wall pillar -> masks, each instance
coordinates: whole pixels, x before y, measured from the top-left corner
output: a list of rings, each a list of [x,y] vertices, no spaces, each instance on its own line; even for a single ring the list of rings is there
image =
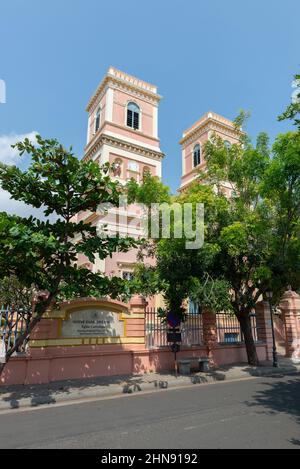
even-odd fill
[[[256,314],[256,320],[258,340],[266,344],[266,350],[267,360],[272,360],[273,354],[273,343],[272,328],[270,306],[267,301],[262,301],[257,304],[255,308]]]
[[[132,319],[135,319],[135,322],[131,321],[132,325],[133,328],[134,326],[135,333],[140,337],[144,337],[145,339],[145,320],[146,308],[148,304],[148,303],[144,298],[143,296],[138,295],[134,295],[131,299],[129,305],[130,303],[130,310]]]
[[[290,290],[285,292],[283,296],[279,305],[280,309],[281,309],[286,332],[286,356],[299,359],[300,357],[300,297],[295,291]]]
[[[214,366],[213,351],[216,346],[217,342],[217,334],[216,315],[210,311],[204,310],[202,315],[203,319],[203,338],[204,344],[206,348],[207,355],[210,360],[210,364]]]

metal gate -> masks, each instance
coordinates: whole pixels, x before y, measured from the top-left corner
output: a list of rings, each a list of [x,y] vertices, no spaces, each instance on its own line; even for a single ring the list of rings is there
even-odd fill
[[[16,345],[16,341],[19,336],[26,332],[27,328],[32,316],[32,311],[24,309],[16,309],[10,306],[0,306],[0,362],[5,361],[5,357],[6,353]],[[22,346],[17,352],[25,352],[26,350],[27,342],[25,341]]]
[[[146,347],[150,349],[153,348],[162,348],[168,346],[167,339],[167,334],[168,326],[162,320],[155,309],[147,309],[145,315],[145,327]],[[202,315],[198,313],[193,314],[189,313],[187,316],[186,321],[181,325],[182,339],[182,345],[187,347],[197,345],[203,345],[203,326]]]

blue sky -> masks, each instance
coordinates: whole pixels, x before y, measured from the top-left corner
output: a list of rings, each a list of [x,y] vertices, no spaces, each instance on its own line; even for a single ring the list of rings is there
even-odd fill
[[[233,119],[241,108],[251,110],[252,117],[248,124],[248,132],[254,137],[259,131],[266,131],[273,137],[291,126],[276,122],[276,117],[290,100],[292,75],[300,71],[300,36],[299,32],[300,2],[296,0],[251,0],[246,1],[234,0],[126,0],[1,0],[0,13],[1,20],[0,37],[0,78],[5,80],[7,88],[7,103],[0,106],[0,135],[2,139],[2,151],[0,146],[0,159],[5,159],[5,144],[12,136],[37,131],[45,137],[56,137],[68,146],[72,144],[78,156],[82,156],[86,138],[86,121],[85,106],[107,69],[111,65],[157,85],[164,98],[161,104],[159,126],[162,150],[166,153],[163,169],[163,179],[174,191],[179,187],[181,168],[181,153],[178,143],[182,132],[209,109]]]

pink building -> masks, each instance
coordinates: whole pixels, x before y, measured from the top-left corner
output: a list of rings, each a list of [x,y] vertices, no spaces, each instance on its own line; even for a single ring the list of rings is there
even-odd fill
[[[182,147],[182,173],[180,190],[184,190],[193,181],[197,178],[199,170],[205,170],[206,165],[203,148],[206,142],[211,138],[214,133],[222,138],[228,146],[239,142],[240,132],[236,130],[233,122],[213,112],[208,112],[183,133],[180,143]],[[224,181],[224,185],[227,195],[231,196],[230,192],[231,188],[227,187]]]
[[[87,144],[85,150],[85,159],[92,159],[102,165],[108,162],[115,167],[113,178],[119,180],[123,185],[132,178],[140,182],[146,171],[161,178],[162,172],[161,167],[163,155],[160,148],[160,141],[158,137],[158,108],[161,97],[157,92],[157,87],[111,67],[91,98],[86,109],[88,114]],[[84,265],[95,271],[100,271],[108,275],[120,276],[124,278],[130,278],[136,262],[136,252],[133,250],[127,253],[119,253],[103,261],[99,260],[92,266],[84,256],[79,257],[79,265]],[[120,232],[132,236],[138,236],[142,233],[138,222],[134,227],[132,222],[140,212],[136,206],[130,206],[126,213],[121,210],[110,210],[106,222],[112,230],[117,216],[118,218]],[[82,220],[91,217],[94,223],[98,224],[102,217],[86,213],[79,213],[77,219]]]

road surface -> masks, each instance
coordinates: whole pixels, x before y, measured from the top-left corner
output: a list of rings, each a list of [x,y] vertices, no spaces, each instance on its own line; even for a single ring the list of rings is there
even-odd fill
[[[235,448],[289,448],[300,449],[300,375],[294,375],[287,377],[262,378],[208,385],[197,385],[183,389],[157,391],[153,393],[139,394],[112,399],[61,406],[56,406],[30,410],[15,410],[0,414],[0,448],[95,448],[124,449],[143,448],[147,449],[164,448],[168,449]]]

